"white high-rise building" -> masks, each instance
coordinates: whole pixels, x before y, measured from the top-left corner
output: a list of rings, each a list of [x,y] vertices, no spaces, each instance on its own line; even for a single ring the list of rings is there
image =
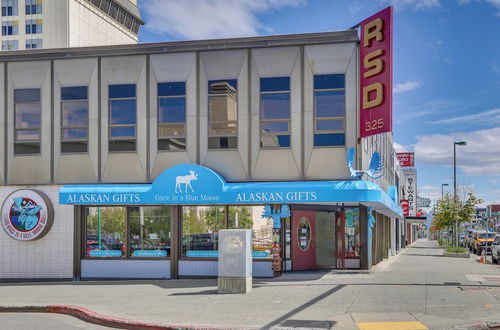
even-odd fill
[[[137,0],[1,0],[1,12],[2,32],[0,38],[2,45],[2,50],[22,50],[27,49],[77,47],[124,44],[137,44],[139,28],[144,23],[141,19],[139,10],[137,6]]]

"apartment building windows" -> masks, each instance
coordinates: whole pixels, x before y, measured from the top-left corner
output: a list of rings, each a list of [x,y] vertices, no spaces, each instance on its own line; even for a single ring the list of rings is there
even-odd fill
[[[18,14],[18,0],[3,0],[1,1],[2,11],[2,16],[17,16]]]
[[[261,148],[285,148],[290,147],[290,131],[291,117],[290,94],[290,77],[274,77],[270,78],[260,78],[260,144]]]
[[[230,79],[228,80],[212,80],[208,82],[208,93],[209,97],[208,104],[208,149],[233,149],[237,148],[237,120],[238,104],[237,79]]]
[[[15,130],[14,137],[14,154],[40,154],[41,123],[41,104],[40,89],[16,89],[14,92],[14,100],[15,122],[14,126]]]
[[[87,152],[88,136],[88,86],[79,86],[77,87],[65,87],[61,88],[61,153],[78,153]]]
[[[26,34],[37,34],[42,33],[42,19],[30,19],[26,20]]]
[[[2,43],[2,50],[18,50],[18,40],[3,40]]]
[[[158,150],[185,150],[186,146],[186,133],[185,129],[186,123],[186,93],[185,82],[167,82],[163,83],[158,83]]]
[[[2,36],[18,35],[18,21],[16,20],[12,20],[14,21],[6,21],[2,22]]]
[[[118,85],[109,85],[109,151],[113,152],[136,151],[136,125],[137,121],[136,114],[136,84],[120,84]]]
[[[318,147],[327,146],[345,146],[345,74],[327,74],[325,75],[314,75],[314,146]]]
[[[25,0],[25,13],[26,15],[41,14],[42,12],[42,0]]]
[[[38,39],[26,39],[26,49],[39,49],[43,47],[43,42],[41,38],[36,38]]]

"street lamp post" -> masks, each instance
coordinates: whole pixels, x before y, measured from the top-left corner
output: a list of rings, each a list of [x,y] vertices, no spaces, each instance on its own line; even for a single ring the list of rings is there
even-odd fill
[[[443,200],[444,196],[444,191],[443,190],[444,186],[449,186],[449,184],[447,183],[443,183],[442,185],[441,183],[442,189],[441,200]]]
[[[453,167],[454,171],[454,202],[456,205],[457,199],[456,176],[456,146],[459,145],[463,146],[467,144],[465,141],[454,141]],[[454,246],[458,248],[458,231],[459,227],[458,220],[456,217],[455,222],[455,242]]]

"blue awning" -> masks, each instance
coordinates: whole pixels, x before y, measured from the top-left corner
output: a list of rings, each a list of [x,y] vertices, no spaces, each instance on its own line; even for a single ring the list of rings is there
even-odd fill
[[[182,164],[170,168],[164,172],[151,184],[137,184],[68,185],[60,188],[59,199],[60,204],[85,205],[152,205],[171,204],[194,205],[229,204],[259,204],[290,203],[337,205],[343,204],[347,206],[361,204],[371,207],[378,212],[391,217],[402,217],[402,210],[394,200],[374,182],[364,181],[306,181],[284,182],[258,182],[228,183],[219,174],[208,168],[194,164]]]

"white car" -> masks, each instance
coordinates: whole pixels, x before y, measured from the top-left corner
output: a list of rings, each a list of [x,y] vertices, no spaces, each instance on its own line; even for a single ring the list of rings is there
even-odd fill
[[[500,235],[497,234],[493,242],[491,247],[491,251],[492,259],[493,263],[499,263],[500,257]]]

